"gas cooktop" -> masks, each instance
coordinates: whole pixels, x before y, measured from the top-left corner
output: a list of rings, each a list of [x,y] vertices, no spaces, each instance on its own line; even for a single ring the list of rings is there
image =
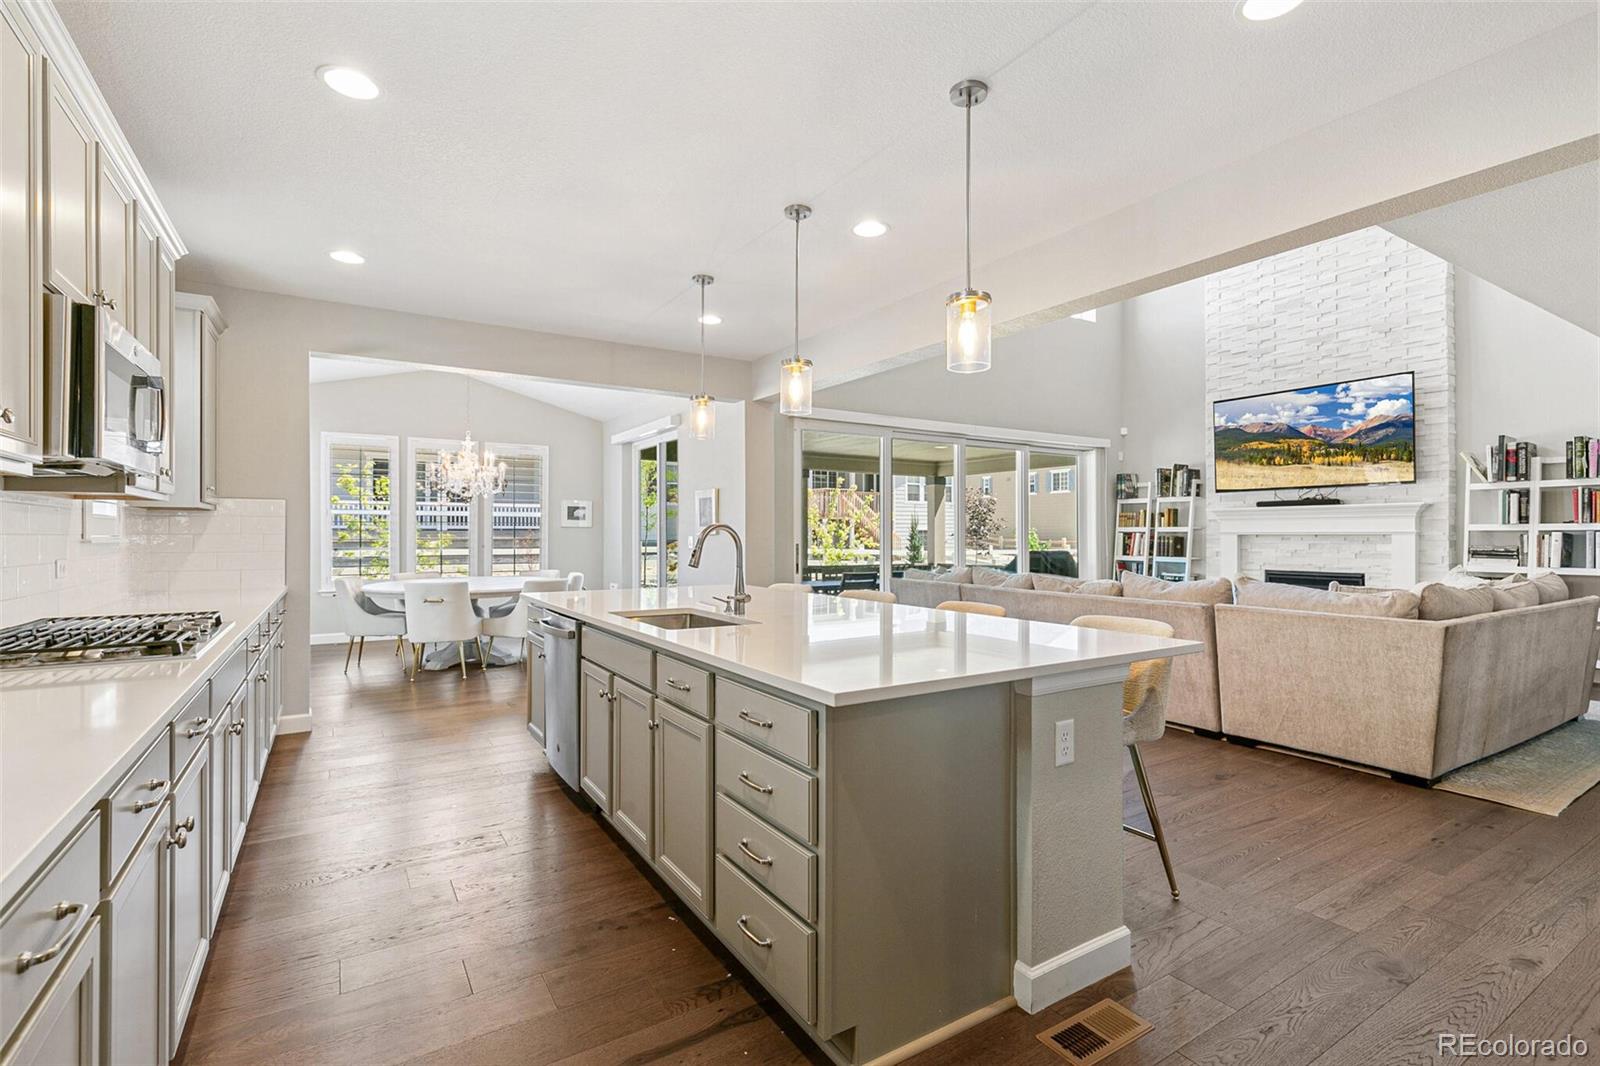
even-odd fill
[[[65,617],[41,619],[0,630],[0,669],[9,669],[91,663],[172,659],[193,657],[223,626],[221,613],[201,611],[169,613]]]

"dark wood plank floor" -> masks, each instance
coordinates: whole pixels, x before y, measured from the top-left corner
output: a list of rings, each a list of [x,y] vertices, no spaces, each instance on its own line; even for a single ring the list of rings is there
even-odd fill
[[[408,685],[397,661],[375,646],[373,660],[342,674],[343,649],[316,649],[310,679],[317,731],[278,740],[179,1059],[180,1063],[444,1063],[824,1062],[637,862],[628,848],[565,794],[523,730],[523,678],[516,669],[428,674]],[[1119,998],[1157,1028],[1111,1062],[1196,1066],[1434,1063],[1436,1031],[1584,1036],[1600,1057],[1600,789],[1554,820],[1339,768],[1173,732],[1144,752],[1177,862],[1183,901],[1168,897],[1154,846],[1129,836],[1125,874],[1134,966],[1034,1017],[1014,1009],[915,1058],[915,1063],[1059,1063],[1033,1035],[1100,997]],[[1143,817],[1130,777],[1129,818]]]

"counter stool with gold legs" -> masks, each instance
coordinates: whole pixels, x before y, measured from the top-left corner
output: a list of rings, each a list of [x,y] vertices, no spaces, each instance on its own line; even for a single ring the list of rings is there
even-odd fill
[[[1125,831],[1156,843],[1173,898],[1179,898],[1179,892],[1167,844],[1139,750],[1138,743],[1159,740],[1165,730],[1165,711],[1170,681],[1170,658],[1133,662],[1123,692],[1123,742],[1128,749],[1141,795],[1153,832],[1124,824]],[[1174,635],[1173,627],[1165,623],[1143,618],[1109,616],[1081,616],[1069,623],[1076,626],[1170,638]]]

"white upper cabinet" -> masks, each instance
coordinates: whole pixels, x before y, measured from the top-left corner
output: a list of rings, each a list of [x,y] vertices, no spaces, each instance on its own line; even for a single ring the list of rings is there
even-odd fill
[[[98,286],[93,295],[127,326],[138,317],[131,294],[133,274],[135,204],[131,193],[111,162],[103,147],[96,144],[96,216],[97,274]]]
[[[42,321],[38,299],[42,244],[37,207],[42,175],[40,149],[43,56],[29,30],[0,7],[0,454],[30,460],[40,456],[43,394]]]
[[[54,67],[47,63],[44,138],[45,188],[45,282],[76,301],[91,302],[98,287],[95,271],[98,250],[94,224],[96,213],[96,141],[84,113]]]

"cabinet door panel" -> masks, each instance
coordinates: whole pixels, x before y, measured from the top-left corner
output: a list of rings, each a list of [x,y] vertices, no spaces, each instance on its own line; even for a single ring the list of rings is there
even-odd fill
[[[529,731],[542,749],[545,742],[546,718],[545,655],[543,638],[538,636],[529,636],[527,651],[527,665],[529,677],[529,698],[528,719]]]
[[[159,355],[157,339],[158,330],[157,267],[159,242],[152,227],[152,221],[140,205],[135,205],[132,239],[132,273],[130,279],[130,302],[124,323],[148,350]],[[164,365],[164,372],[170,382],[170,367]]]
[[[168,937],[169,877],[167,860],[170,800],[163,802],[156,821],[136,849],[133,859],[112,891],[108,912],[110,977],[108,983],[106,1060],[121,1063],[166,1063],[166,954]]]
[[[8,1066],[97,1066],[101,1061],[101,1040],[104,1014],[101,986],[103,980],[102,957],[102,926],[99,918],[93,918],[76,946],[63,963],[55,985],[26,1028],[22,1029],[6,1059]]]
[[[204,824],[206,878],[209,916],[208,929],[214,931],[229,880],[230,858],[229,850],[230,832],[227,779],[228,773],[228,715],[226,711],[214,727],[208,742],[208,756],[211,768],[211,777]]]
[[[580,703],[580,783],[583,791],[591,797],[608,816],[612,813],[612,704],[611,675],[585,662]]]
[[[650,693],[618,677],[615,681],[616,711],[616,775],[614,794],[614,823],[617,829],[648,861],[654,859],[654,824],[655,724]]]
[[[115,172],[103,149],[96,146],[96,179],[97,291],[117,319],[125,324],[137,314],[131,290],[134,250],[134,209],[132,195]]]
[[[172,1047],[178,1045],[209,946],[208,869],[206,850],[208,835],[208,799],[213,783],[212,766],[204,749],[184,777],[174,798],[168,847],[171,883],[168,1002],[170,1006],[168,1024]]]
[[[655,704],[656,721],[655,784],[657,870],[687,902],[707,918],[713,917],[712,902],[713,864],[712,815],[712,745],[710,724],[659,700]]]
[[[214,502],[217,497],[216,454],[216,411],[219,367],[218,335],[203,314],[200,318],[200,428],[199,451],[201,500],[205,502]]]
[[[36,207],[39,180],[40,76],[42,61],[33,42],[4,12],[0,12],[0,435],[20,444],[22,455],[38,455],[43,392],[42,321],[37,299],[42,259],[42,234]]]
[[[82,302],[89,302],[96,287],[95,269],[96,249],[94,228],[96,181],[96,143],[88,123],[69,91],[47,64],[44,138],[45,182],[45,280],[60,293]]]

